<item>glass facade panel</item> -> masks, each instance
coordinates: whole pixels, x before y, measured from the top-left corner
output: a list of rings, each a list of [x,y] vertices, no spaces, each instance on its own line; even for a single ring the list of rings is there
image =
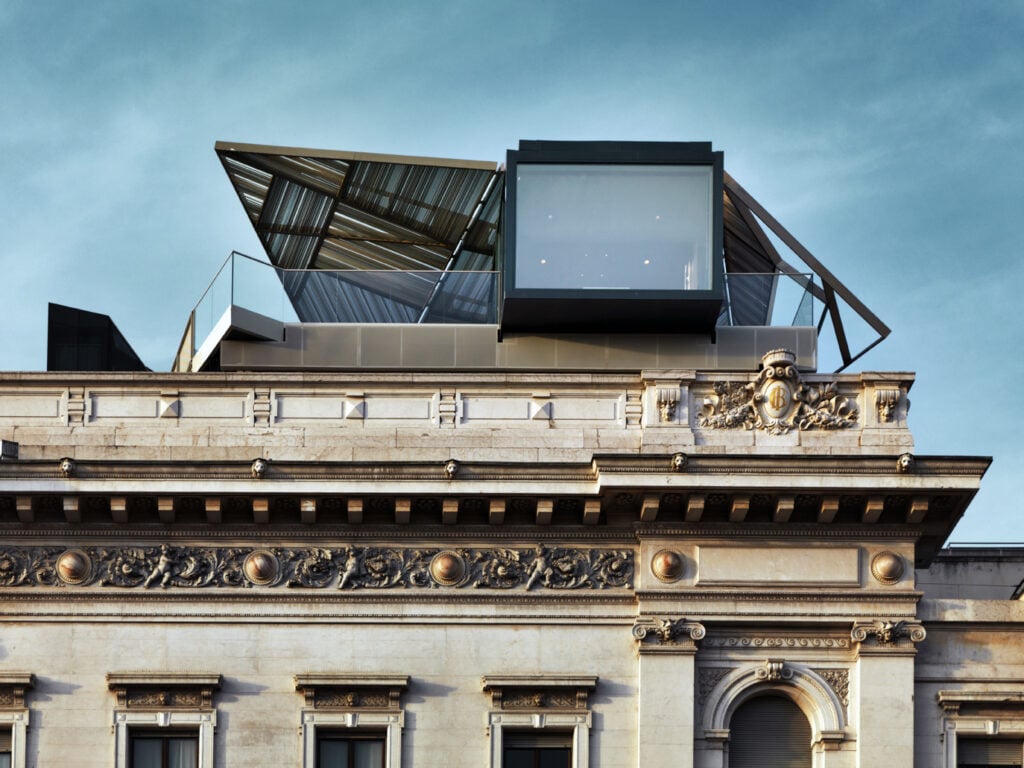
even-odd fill
[[[132,735],[130,750],[130,768],[198,768],[198,737],[190,735],[180,735],[168,736],[148,735]]]
[[[504,750],[503,759],[503,768],[571,768],[571,748],[565,747],[509,747]]]
[[[343,737],[326,735],[318,738],[317,751],[318,756],[317,768],[382,768],[384,764],[384,737]]]
[[[688,290],[709,290],[712,286],[713,171],[711,166],[519,163],[517,170],[515,235],[516,239],[515,289]]]

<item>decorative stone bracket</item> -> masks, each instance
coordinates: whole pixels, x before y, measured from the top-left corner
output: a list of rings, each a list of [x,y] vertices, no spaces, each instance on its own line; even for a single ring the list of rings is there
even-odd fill
[[[763,665],[755,671],[755,675],[756,679],[770,682],[785,681],[791,680],[793,676],[793,670],[787,667],[784,661],[768,659],[764,661]]]
[[[0,708],[9,709],[9,708],[22,709],[26,707],[25,702],[27,691],[34,687],[34,675],[30,673],[16,673],[0,673]]]
[[[632,634],[638,645],[638,653],[652,653],[695,652],[696,642],[702,639],[706,633],[705,627],[700,623],[688,621],[683,618],[677,619],[667,618],[641,617],[636,620],[632,628]]]

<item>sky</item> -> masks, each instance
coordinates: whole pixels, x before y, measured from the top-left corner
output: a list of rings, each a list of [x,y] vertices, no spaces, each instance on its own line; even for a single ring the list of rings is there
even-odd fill
[[[1024,473],[1019,406],[1024,378],[1020,297],[1024,284],[1020,230],[1024,197],[1024,0],[820,2],[597,0],[490,2],[486,0],[248,2],[5,0],[0,5],[0,296],[0,370],[44,370],[48,301],[109,314],[149,367],[168,371],[189,312],[230,251],[263,252],[213,151],[216,140],[499,161],[522,139],[708,140],[725,153],[725,169],[893,330],[891,335],[850,370],[916,371],[909,421],[918,455],[993,455],[981,491],[952,537],[953,542],[1024,542],[1024,511],[1017,483]]]

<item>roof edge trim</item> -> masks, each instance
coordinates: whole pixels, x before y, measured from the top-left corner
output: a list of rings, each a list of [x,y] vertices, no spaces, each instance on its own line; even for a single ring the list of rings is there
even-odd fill
[[[462,159],[399,155],[367,152],[356,152],[254,144],[226,141],[216,141],[215,152],[242,152],[352,161],[356,161],[444,167],[490,171],[498,171],[499,163],[492,161],[482,161]]]

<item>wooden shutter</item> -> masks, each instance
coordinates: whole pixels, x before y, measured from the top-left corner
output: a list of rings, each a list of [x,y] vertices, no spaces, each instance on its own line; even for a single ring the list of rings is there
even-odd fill
[[[730,732],[728,768],[811,768],[811,730],[809,722],[799,707],[787,698],[773,695],[755,697],[741,705],[734,714],[730,722]]]
[[[12,748],[12,733],[10,728],[0,728],[0,753],[6,752],[10,752]]]

